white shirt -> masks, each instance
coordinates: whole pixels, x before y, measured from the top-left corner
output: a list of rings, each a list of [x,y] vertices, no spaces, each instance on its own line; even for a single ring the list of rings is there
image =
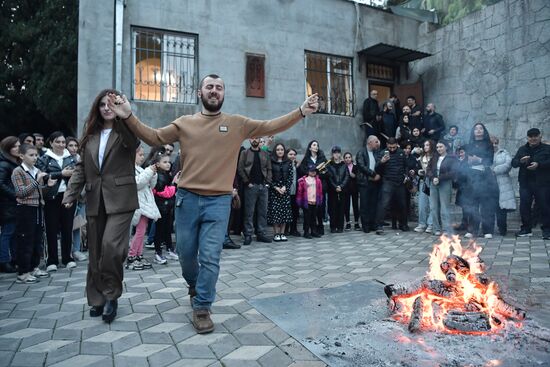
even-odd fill
[[[99,149],[99,153],[98,157],[99,167],[101,169],[106,147],[112,128],[108,129],[104,129],[101,131]]]
[[[59,166],[59,167],[63,167],[63,161],[65,156],[69,155],[68,151],[66,150],[65,150],[63,155],[60,156],[53,152],[53,150],[49,150],[46,154],[55,159]],[[60,183],[59,186],[57,193],[62,193],[66,191],[66,184],[62,176],[59,180]]]
[[[375,160],[373,152],[367,149],[367,151],[369,158],[369,170],[374,171],[375,167]]]
[[[23,169],[29,173],[30,173],[31,176],[36,180],[37,173],[39,172],[38,167],[37,169],[34,165],[31,170],[24,162],[20,165],[22,165]]]

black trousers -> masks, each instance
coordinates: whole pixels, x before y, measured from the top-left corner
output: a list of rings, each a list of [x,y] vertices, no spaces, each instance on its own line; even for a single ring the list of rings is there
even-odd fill
[[[291,195],[291,203],[292,217],[292,221],[289,226],[286,226],[285,232],[288,233],[293,233],[297,232],[297,224],[299,217],[299,208],[296,202],[296,195]]]
[[[369,182],[367,186],[359,186],[359,207],[362,227],[363,231],[372,230],[376,229],[376,221],[377,211],[379,199],[380,189],[380,183]]]
[[[316,234],[318,233],[317,229],[318,229],[316,222],[317,215],[319,207],[315,205],[308,205],[308,208],[303,208],[304,221],[303,225],[304,235],[309,234],[307,233]]]
[[[532,215],[531,210],[534,199],[540,212],[539,219],[541,223],[543,232],[550,232],[550,213],[548,213],[550,202],[550,188],[543,186],[537,186],[534,182],[526,185],[520,185],[520,214],[522,223],[521,228],[530,231],[532,228]]]
[[[337,192],[331,188],[328,193],[329,214],[330,218],[330,226],[331,230],[343,230],[344,226],[344,216],[345,196],[344,192]]]
[[[380,194],[380,198],[376,215],[376,222],[378,227],[381,227],[386,213],[391,207],[392,202],[393,204],[397,214],[397,219],[402,226],[407,225],[406,200],[406,190],[404,184],[385,180],[382,183]]]
[[[72,255],[72,238],[74,214],[76,209],[76,204],[67,209],[62,205],[63,193],[59,193],[53,200],[47,200],[44,207],[44,216],[47,244],[47,258],[46,265],[59,265],[58,244],[58,233],[61,233],[61,262],[65,265],[73,260]]]
[[[157,205],[161,214],[161,218],[158,219],[156,223],[155,240],[154,242],[155,246],[155,252],[162,255],[162,245],[165,245],[167,250],[173,251],[172,235],[173,229],[174,213],[174,209],[173,200],[169,199],[161,201],[157,200]]]
[[[22,205],[16,206],[16,238],[17,256],[18,274],[21,275],[30,272],[40,264],[40,253],[42,249],[43,218],[42,211],[42,207],[38,207]]]
[[[359,212],[359,193],[357,189],[351,190],[346,190],[344,197],[345,202],[344,205],[344,213],[346,222],[351,222],[350,211],[350,202],[353,209],[353,213],[355,222],[358,222],[360,217]]]

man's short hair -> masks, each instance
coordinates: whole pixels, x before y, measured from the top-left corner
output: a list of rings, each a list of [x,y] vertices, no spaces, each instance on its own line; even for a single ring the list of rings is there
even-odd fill
[[[33,135],[35,138],[40,137],[45,138],[43,137],[45,136],[40,133],[33,133]]]
[[[397,144],[397,139],[394,137],[390,137],[387,141],[387,145],[392,145]]]
[[[199,84],[199,89],[202,88],[204,81],[207,78],[217,79],[221,79],[221,77],[219,75],[215,74],[209,74],[205,76],[201,79],[201,80]]]
[[[393,94],[390,94],[390,98],[396,98],[397,99],[398,98],[396,94],[395,93],[391,93]]]
[[[416,100],[415,96],[411,95],[407,97],[407,99],[411,99],[415,101],[416,101]]]

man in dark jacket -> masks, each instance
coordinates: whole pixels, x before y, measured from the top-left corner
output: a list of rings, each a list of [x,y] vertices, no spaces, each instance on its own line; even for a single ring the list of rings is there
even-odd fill
[[[421,130],[422,134],[424,131],[424,126],[422,112],[422,108],[416,104],[416,100],[415,96],[410,96],[408,97],[407,98],[407,103],[410,110],[410,118],[409,123],[411,130],[417,127]]]
[[[360,150],[356,155],[357,169],[357,183],[359,190],[359,194],[360,204],[359,208],[362,228],[365,233],[376,230],[376,211],[378,204],[379,193],[381,181],[381,176],[375,171],[376,165],[376,158],[380,146],[380,142],[377,136],[372,135],[367,138],[366,147]]]
[[[256,215],[257,221],[257,240],[261,242],[269,243],[273,242],[266,236],[267,222],[268,192],[268,188],[272,178],[272,168],[269,153],[261,149],[259,145],[261,139],[253,137],[250,141],[251,148],[242,151],[238,164],[238,173],[242,179],[245,190],[244,217],[244,240],[243,245],[250,245],[252,240],[252,234],[254,231],[254,215]]]
[[[540,208],[542,225],[543,239],[550,239],[550,214],[548,216],[550,196],[550,146],[541,143],[542,138],[540,130],[536,128],[532,128],[527,131],[527,144],[520,147],[512,161],[512,167],[519,168],[519,172],[518,179],[520,187],[520,214],[522,223],[520,231],[515,234],[519,237],[525,237],[532,236],[531,211],[532,204],[534,199]]]
[[[424,135],[428,138],[436,142],[440,140],[441,136],[445,130],[445,126],[444,121],[442,117],[439,113],[435,112],[435,106],[433,103],[429,103],[426,108],[426,114],[423,119],[425,131],[424,130]]]
[[[387,149],[380,154],[376,167],[376,172],[380,173],[382,177],[382,184],[376,218],[377,227],[376,234],[384,234],[383,223],[385,214],[390,208],[392,201],[400,215],[398,219],[401,231],[408,231],[406,208],[406,195],[404,181],[407,171],[407,160],[404,152],[398,146],[396,138],[389,138],[387,144]]]
[[[380,111],[379,104],[377,100],[378,93],[377,90],[372,90],[369,97],[364,100],[363,107],[363,127],[365,134],[364,141],[371,135],[367,135],[369,129],[376,129],[375,124],[375,120],[376,116]]]
[[[333,163],[329,165],[327,169],[328,173],[329,188],[328,189],[328,207],[330,218],[330,225],[331,233],[342,233],[344,228],[344,208],[345,198],[344,191],[348,184],[349,180],[349,172],[347,166],[341,158],[341,148],[335,145],[332,149],[332,157]]]
[[[384,134],[388,137],[395,137],[397,128],[397,120],[393,110],[393,106],[391,102],[387,102],[383,107],[383,130]]]

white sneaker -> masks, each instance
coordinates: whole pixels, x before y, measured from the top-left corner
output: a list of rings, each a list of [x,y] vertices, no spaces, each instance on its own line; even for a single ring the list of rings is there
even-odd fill
[[[24,273],[26,274],[19,275],[17,276],[16,281],[18,283],[22,283],[31,284],[39,282],[39,280],[35,277],[29,273]]]
[[[165,256],[157,254],[156,253],[154,259],[155,263],[160,264],[162,265],[167,264],[167,260],[166,260]]]
[[[72,261],[71,260],[68,264],[67,262],[66,268],[68,269],[72,269],[77,267],[77,266],[76,262]]]
[[[433,228],[430,226],[429,226],[425,229],[425,233],[432,233]]]
[[[175,260],[179,260],[179,256],[174,252],[172,250],[168,250],[166,253],[166,259]]]
[[[281,240],[281,236],[279,234],[275,234],[274,237],[273,241],[276,242],[282,241]]]
[[[88,260],[88,255],[80,251],[76,251],[74,252],[73,253],[73,258],[78,261],[84,261]]]
[[[31,275],[37,278],[43,278],[50,277],[50,274],[47,272],[42,270],[37,267],[38,268],[35,268]]]
[[[484,238],[487,239],[492,239],[493,237],[493,235],[489,233],[488,233],[484,235]]]
[[[147,240],[144,245],[145,248],[150,249],[154,249],[155,247],[154,242],[150,243]]]
[[[282,242],[288,241],[288,238],[283,234],[281,234],[280,237],[280,241],[284,241]]]
[[[441,234],[441,231],[435,231],[433,234],[436,236],[441,236],[442,232]]]
[[[57,265],[53,264],[52,264],[48,266],[47,265],[46,271],[49,272],[53,272],[57,271]]]
[[[474,237],[472,233],[468,232],[464,235],[464,238],[472,238]]]
[[[426,229],[426,227],[421,225],[419,225],[413,229],[415,230],[413,231],[420,233],[424,232]]]

